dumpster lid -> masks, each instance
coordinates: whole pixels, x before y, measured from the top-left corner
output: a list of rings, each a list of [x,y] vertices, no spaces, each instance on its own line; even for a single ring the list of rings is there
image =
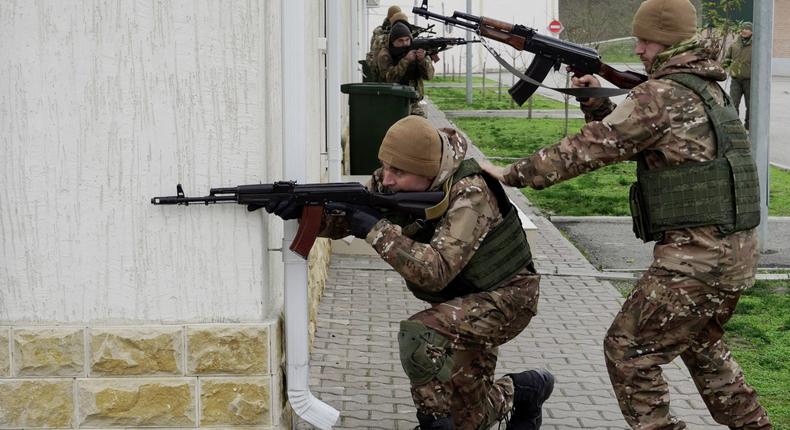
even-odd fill
[[[345,94],[383,95],[391,95],[414,99],[418,99],[418,94],[413,86],[392,83],[368,82],[366,83],[351,83],[341,85],[341,92]]]

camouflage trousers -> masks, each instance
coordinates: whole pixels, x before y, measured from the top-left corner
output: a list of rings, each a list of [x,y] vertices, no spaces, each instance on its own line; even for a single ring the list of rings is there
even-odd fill
[[[453,360],[450,380],[443,382],[435,378],[424,384],[410,386],[413,400],[419,412],[438,417],[451,416],[456,429],[488,429],[491,424],[501,419],[512,409],[514,389],[512,381],[508,376],[494,380],[497,357],[497,347],[511,340],[524,330],[535,313],[539,292],[537,275],[520,276],[520,281],[493,291],[471,294],[436,305],[411,317],[409,321],[418,321],[450,340],[449,351],[436,351],[437,354],[450,354]]]
[[[730,92],[730,96],[737,112],[740,112],[741,97],[745,102],[745,116],[744,125],[748,131],[750,123],[749,121],[750,109],[750,79],[740,79],[734,78],[731,79]]]
[[[742,370],[723,341],[723,326],[734,311],[741,293],[724,291],[685,275],[652,267],[639,281],[609,329],[604,342],[605,357],[610,378],[622,412],[629,425],[635,429],[686,429],[686,424],[669,413],[669,391],[659,366],[669,363],[678,356],[682,358],[711,414],[717,422],[735,429],[772,429],[766,413],[758,402],[755,390],[746,384]]]

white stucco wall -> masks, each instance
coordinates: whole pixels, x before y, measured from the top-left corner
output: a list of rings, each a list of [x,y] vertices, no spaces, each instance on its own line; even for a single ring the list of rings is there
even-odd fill
[[[130,321],[187,321],[210,322],[262,320],[277,310],[281,295],[271,284],[267,246],[267,217],[233,204],[221,207],[164,207],[150,205],[151,196],[175,194],[175,183],[182,183],[188,196],[207,194],[208,188],[269,181],[276,177],[281,153],[278,143],[281,119],[277,111],[280,102],[279,1],[188,0],[139,2],[73,1],[23,2],[0,0],[0,157],[4,166],[0,175],[0,324],[27,322]],[[306,161],[313,168],[318,167],[320,154]],[[311,117],[319,116],[320,106],[309,111]],[[318,18],[306,17],[306,26]]]

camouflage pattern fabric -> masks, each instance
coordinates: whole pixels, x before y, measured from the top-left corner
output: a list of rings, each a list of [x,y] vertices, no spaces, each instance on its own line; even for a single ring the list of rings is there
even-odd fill
[[[425,114],[418,102],[424,98],[424,86],[423,81],[433,79],[434,73],[434,68],[433,63],[430,57],[426,55],[423,61],[410,61],[404,57],[399,62],[395,63],[388,49],[385,47],[378,51],[376,55],[376,69],[381,82],[399,83],[405,85],[409,85],[415,88],[418,94],[418,100],[412,104],[412,114],[416,114],[424,117]]]
[[[415,405],[420,412],[437,416],[452,416],[456,429],[488,429],[491,424],[503,418],[512,409],[514,389],[511,377],[504,377],[494,380],[497,357],[497,347],[514,338],[527,326],[534,314],[538,299],[538,277],[526,270],[510,280],[506,286],[490,292],[472,294],[441,303],[414,315],[409,319],[419,321],[451,340],[450,351],[437,350],[435,354],[452,354],[454,364],[450,381],[442,382],[437,378],[421,385],[412,385],[411,392]]]
[[[391,25],[388,18],[385,17],[381,25],[374,28],[370,41],[370,51],[375,53],[380,49],[385,46]]]
[[[510,377],[494,381],[497,352],[496,348],[518,335],[537,312],[539,276],[526,267],[496,290],[466,295],[438,304],[411,317],[451,340],[449,349],[428,348],[436,354],[451,354],[454,360],[452,379],[444,383],[435,379],[425,384],[412,386],[413,399],[419,411],[439,417],[450,415],[459,429],[486,428],[491,423],[501,418],[512,409],[513,387]],[[380,220],[369,233],[366,240],[402,277],[428,292],[441,291],[467,265],[487,233],[502,221],[496,197],[481,176],[473,175],[456,182],[449,191],[448,211],[439,220],[434,234],[428,243],[418,242],[403,234],[401,227],[385,219]],[[466,138],[453,129],[440,129],[443,148],[440,171],[428,190],[441,190],[463,160],[468,146]],[[338,238],[349,235],[348,225],[342,217],[326,216],[321,236]],[[379,168],[371,178],[367,188],[380,192],[390,191],[382,185],[382,172]]]
[[[611,380],[626,420],[634,429],[662,429],[685,428],[685,424],[669,414],[667,385],[661,377],[660,365],[680,355],[688,367],[714,419],[733,428],[771,428],[764,410],[757,401],[756,393],[743,382],[743,375],[716,331],[730,315],[741,292],[753,284],[757,265],[757,240],[753,229],[724,236],[714,225],[667,231],[655,246],[653,263],[613,323],[605,340],[605,352]],[[723,70],[713,59],[712,50],[702,40],[690,39],[658,55],[649,80],[633,89],[622,104],[617,106],[605,99],[584,108],[588,122],[580,132],[515,163],[506,169],[505,184],[540,189],[602,167],[644,155],[648,169],[711,160],[716,156],[716,140],[701,100],[691,91],[673,81],[657,79],[672,73],[692,73],[710,81],[711,93],[724,95],[715,82],[727,78]]]
[[[382,48],[386,48],[391,25],[386,17],[382,24],[374,29],[370,41],[370,48],[366,56],[366,61],[371,72],[372,76],[370,77],[372,82],[380,81],[380,77],[376,57],[378,53]]]
[[[733,79],[750,79],[751,75],[752,37],[745,39],[739,36],[727,49],[723,62],[723,66],[728,69]]]

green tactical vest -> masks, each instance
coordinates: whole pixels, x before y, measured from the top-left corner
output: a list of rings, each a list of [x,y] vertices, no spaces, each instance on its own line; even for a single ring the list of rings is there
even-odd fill
[[[488,186],[496,195],[499,208],[504,220],[489,232],[471,259],[461,272],[441,291],[433,293],[426,292],[414,284],[407,281],[407,286],[416,297],[422,300],[434,303],[439,303],[472,293],[494,290],[525,267],[534,271],[529,244],[515,208],[510,202],[500,183],[482,171],[476,161],[469,159],[463,161],[451,180],[452,186],[464,177],[480,174],[484,177]],[[403,233],[418,242],[429,243],[437,227],[438,221],[423,221],[419,220],[403,228]],[[400,225],[406,224],[403,219],[387,218]]]
[[[724,93],[725,101],[723,105],[716,102],[709,90],[708,81],[691,74],[679,73],[663,77],[689,88],[703,100],[706,113],[714,130],[717,144],[716,159],[704,162],[690,162],[648,171],[644,158],[640,156],[637,171],[637,182],[632,185],[630,192],[630,201],[634,230],[637,237],[646,242],[662,239],[663,231],[712,225],[716,225],[723,234],[755,228],[760,223],[760,206],[759,185],[756,166],[751,154],[751,147],[747,134],[728,96]]]

